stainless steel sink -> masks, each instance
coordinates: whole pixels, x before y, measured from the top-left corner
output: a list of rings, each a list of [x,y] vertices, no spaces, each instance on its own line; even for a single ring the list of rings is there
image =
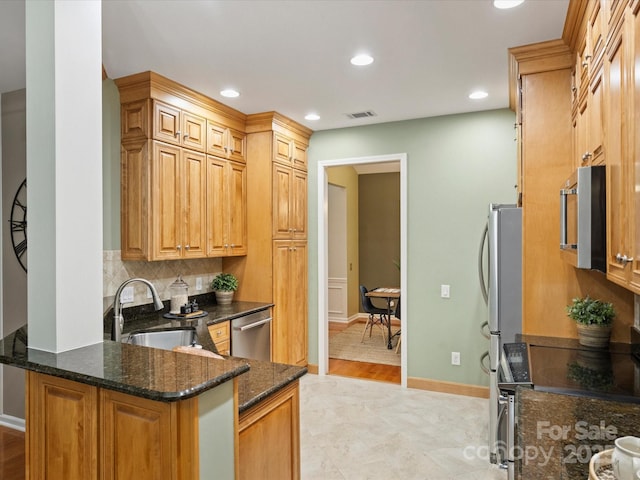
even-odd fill
[[[177,346],[189,346],[197,344],[198,339],[195,327],[174,327],[170,328],[166,328],[142,330],[131,332],[125,342],[135,345],[170,350]]]

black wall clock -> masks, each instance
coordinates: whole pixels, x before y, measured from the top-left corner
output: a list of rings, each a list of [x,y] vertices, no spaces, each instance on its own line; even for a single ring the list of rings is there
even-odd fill
[[[26,178],[21,184],[16,193],[12,205],[9,222],[10,222],[11,237],[13,249],[18,261],[26,273],[27,271],[27,202]]]

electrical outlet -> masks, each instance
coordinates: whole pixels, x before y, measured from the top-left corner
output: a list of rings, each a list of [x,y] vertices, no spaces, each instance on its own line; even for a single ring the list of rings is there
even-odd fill
[[[451,364],[454,365],[459,366],[460,364],[460,352],[451,352]]]
[[[120,302],[121,304],[130,303],[134,302],[134,287],[132,286],[126,286],[122,291],[120,297]]]
[[[450,298],[450,285],[441,285],[441,297],[444,298]]]
[[[202,279],[201,277],[197,277],[195,283],[195,290],[198,291],[202,290]]]

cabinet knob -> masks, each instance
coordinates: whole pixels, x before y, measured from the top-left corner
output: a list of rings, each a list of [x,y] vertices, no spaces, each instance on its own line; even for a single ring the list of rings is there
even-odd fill
[[[626,266],[626,264],[631,262],[633,261],[633,257],[628,257],[619,253],[618,252],[615,258],[616,258],[617,263],[621,264],[624,266]]]
[[[185,247],[186,250],[190,250],[190,245],[187,244]]]
[[[181,131],[177,130],[179,131],[176,131],[175,136],[178,137],[181,135]]]
[[[177,245],[176,248],[177,250],[181,250],[182,246],[181,245]]]
[[[188,133],[184,135],[184,139],[186,140],[189,139],[189,134]]]
[[[231,244],[230,246],[231,248],[235,248],[235,244]]]

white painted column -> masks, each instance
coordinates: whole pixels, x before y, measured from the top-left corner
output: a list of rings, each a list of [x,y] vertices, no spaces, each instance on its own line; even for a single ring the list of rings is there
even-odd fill
[[[53,352],[60,352],[102,341],[102,152],[101,1],[97,0],[79,2],[72,0],[26,0],[27,171],[28,275],[28,330],[30,347]]]

